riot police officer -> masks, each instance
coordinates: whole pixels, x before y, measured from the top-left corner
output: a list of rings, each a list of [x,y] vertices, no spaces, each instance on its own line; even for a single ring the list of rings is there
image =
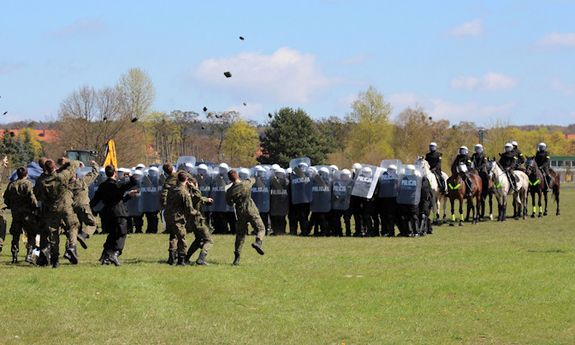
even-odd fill
[[[513,171],[515,168],[517,160],[518,159],[516,154],[513,150],[513,146],[512,143],[506,143],[504,147],[504,152],[500,154],[500,158],[499,163],[504,170],[509,181],[510,181],[512,187],[516,192],[517,188],[517,182],[513,173]]]
[[[548,151],[546,150],[547,146],[544,142],[540,142],[537,147],[537,152],[534,158],[537,165],[544,175],[546,184],[544,186],[547,190],[551,185],[551,177],[549,173],[550,159]]]
[[[472,188],[473,186],[471,180],[469,179],[468,172],[471,168],[472,164],[471,160],[468,155],[468,148],[465,146],[461,146],[459,149],[458,154],[454,160],[451,169],[452,176],[460,174],[464,179],[466,186],[466,194],[468,197],[472,195]],[[459,167],[463,165],[465,166],[465,168]]]
[[[448,193],[447,188],[445,181],[442,176],[441,164],[442,158],[442,153],[437,150],[437,145],[434,141],[429,144],[429,152],[425,155],[425,159],[428,163],[431,171],[435,176],[438,183],[439,188],[444,191],[445,195],[449,194]]]

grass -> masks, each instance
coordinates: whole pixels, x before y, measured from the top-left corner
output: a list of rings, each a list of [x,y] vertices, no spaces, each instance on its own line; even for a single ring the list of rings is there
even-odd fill
[[[562,215],[524,221],[488,222],[473,226],[436,228],[436,234],[422,238],[312,238],[272,237],[263,241],[268,254],[260,258],[247,243],[240,267],[232,267],[233,236],[216,236],[209,267],[171,267],[161,262],[167,258],[167,235],[129,235],[121,268],[96,265],[104,236],[94,236],[87,251],[81,250],[81,264],[77,266],[63,265],[57,270],[9,264],[9,247],[0,255],[0,344],[366,344],[575,344],[575,241],[573,237],[575,188],[563,188]]]

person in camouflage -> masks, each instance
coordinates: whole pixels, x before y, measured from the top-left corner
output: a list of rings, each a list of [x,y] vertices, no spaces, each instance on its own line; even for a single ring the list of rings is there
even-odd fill
[[[6,235],[7,225],[6,220],[4,216],[5,205],[0,205],[0,253],[2,252],[3,244]],[[8,159],[6,155],[1,162],[0,167],[0,177],[3,176],[4,169],[7,168],[8,164]]]
[[[78,262],[76,247],[76,237],[71,234],[77,234],[79,222],[77,217],[73,210],[71,194],[69,190],[69,182],[76,172],[79,165],[78,161],[66,162],[57,170],[54,160],[47,160],[44,165],[44,175],[41,180],[36,182],[34,193],[37,199],[42,205],[42,217],[44,221],[43,227],[41,230],[41,247],[45,257],[54,268],[59,267],[59,250],[60,230],[63,225],[67,228],[70,234],[69,245],[66,249],[69,259],[72,264],[77,264]]]
[[[12,263],[18,263],[19,241],[22,233],[26,236],[27,240],[26,248],[27,252],[25,262],[31,262],[32,251],[35,245],[35,238],[36,236],[34,219],[37,206],[37,202],[33,190],[33,183],[28,178],[27,168],[21,167],[17,169],[17,175],[18,179],[9,183],[4,193],[3,197],[5,205],[12,211],[12,223],[10,229],[10,233],[12,236],[11,250],[12,254]]]
[[[233,207],[236,215],[236,235],[233,265],[239,265],[240,261],[240,255],[248,230],[248,222],[256,231],[256,241],[251,245],[260,255],[264,255],[262,244],[263,237],[265,236],[265,228],[262,220],[260,217],[259,212],[254,202],[251,197],[251,190],[254,180],[247,180],[241,181],[236,170],[229,170],[228,176],[232,184],[226,192],[225,198],[227,204]]]
[[[97,163],[93,161],[90,161],[91,171],[84,176],[79,178],[75,175],[70,182],[70,187],[73,197],[73,209],[79,219],[80,225],[80,229],[77,237],[78,241],[83,248],[87,250],[87,245],[86,240],[96,231],[96,219],[92,212],[90,207],[89,186],[98,178],[99,172],[99,167]]]
[[[186,262],[189,262],[194,253],[199,249],[201,249],[200,255],[196,261],[196,265],[208,265],[205,260],[209,250],[213,245],[209,228],[205,219],[201,211],[204,207],[204,204],[211,204],[213,200],[202,195],[196,179],[192,177],[189,180],[188,186],[191,197],[193,209],[198,211],[198,213],[194,215],[190,214],[186,224],[189,231],[194,233],[195,238],[190,246],[186,255]]]
[[[191,216],[196,216],[200,214],[199,210],[194,209],[191,196],[188,190],[188,179],[189,175],[186,172],[182,171],[177,174],[177,185],[169,190],[166,199],[166,206],[164,215],[167,228],[174,232],[169,237],[175,237],[176,241],[177,265],[180,266],[186,265],[186,253],[187,245],[186,241],[187,225]]]

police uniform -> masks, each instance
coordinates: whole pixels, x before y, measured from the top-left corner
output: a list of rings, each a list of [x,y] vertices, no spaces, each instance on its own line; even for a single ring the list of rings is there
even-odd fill
[[[467,172],[461,172],[464,176],[464,181],[466,185],[467,194],[468,196],[472,195],[472,188],[473,186],[471,181],[469,178],[468,173],[472,166],[472,162],[467,154],[458,154],[454,160],[452,164],[451,169],[452,176],[458,175],[458,169],[459,165],[464,164],[467,168]]]
[[[535,155],[534,159],[537,165],[543,172],[545,177],[546,183],[546,188],[550,188],[549,187],[551,181],[551,177],[549,172],[550,166],[550,159],[549,154],[547,150],[542,150],[544,151],[537,151],[536,155]]]
[[[431,171],[435,176],[439,186],[440,190],[445,190],[446,186],[442,174],[441,161],[442,163],[442,152],[435,150],[437,151],[430,151],[425,155],[425,159],[428,163]]]

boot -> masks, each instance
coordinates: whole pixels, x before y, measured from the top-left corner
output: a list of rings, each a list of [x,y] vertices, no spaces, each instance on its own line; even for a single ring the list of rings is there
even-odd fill
[[[15,252],[13,249],[12,254],[12,264],[14,264],[18,263],[18,253],[17,249]]]
[[[77,236],[77,240],[80,244],[84,250],[88,248],[86,240],[89,238],[89,235],[83,232],[80,232]]]
[[[50,264],[51,260],[51,251],[50,246],[48,246],[41,250],[37,260],[37,264],[40,266],[46,266]]]
[[[103,250],[100,257],[98,261],[100,261],[102,265],[106,265],[110,264],[107,253],[105,249],[103,249]]]
[[[25,257],[25,262],[29,263],[33,263],[32,258],[33,249],[34,248],[31,247],[27,248],[27,253]]]
[[[185,255],[181,254],[182,255],[179,255],[177,259],[177,264],[175,265],[180,266],[186,266],[186,264]]]
[[[58,268],[59,266],[59,256],[57,255],[52,255],[50,259],[50,262],[52,266],[52,268]]]
[[[188,250],[185,258],[187,263],[189,263],[191,258],[196,251],[201,247],[197,245],[194,245],[195,241],[190,247]]]
[[[256,239],[256,240],[253,244],[252,242],[252,247],[259,253],[257,254],[263,255],[265,254],[263,249],[262,246],[262,241],[260,239]]]
[[[64,256],[70,263],[74,265],[78,264],[78,258],[77,251],[75,246],[69,246],[71,247],[67,248],[65,253]]]
[[[208,254],[203,251],[202,251],[199,256],[197,260],[196,259],[196,264],[198,265],[202,265],[207,266],[208,264],[205,260],[205,259],[207,255]]]
[[[234,260],[232,264],[232,265],[236,266],[240,264],[240,253],[238,252],[234,252]]]
[[[120,266],[121,264],[118,258],[118,252],[114,252],[112,255],[108,255],[108,261],[116,266]]]
[[[169,265],[173,265],[176,264],[176,252],[172,250],[170,250],[169,253],[169,257],[167,262]]]

